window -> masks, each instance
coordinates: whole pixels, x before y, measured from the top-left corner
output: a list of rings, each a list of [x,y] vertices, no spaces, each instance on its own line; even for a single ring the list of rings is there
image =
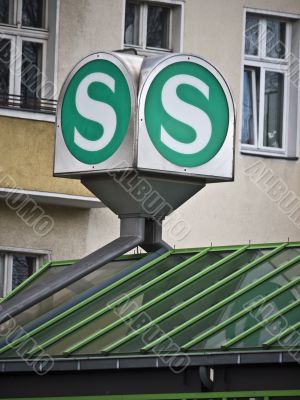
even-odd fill
[[[0,0],[0,107],[16,108],[54,113],[54,104],[51,100],[55,94],[54,63],[54,51],[55,29],[49,30],[49,26],[55,28],[56,14],[56,0]]]
[[[33,252],[16,251],[14,250],[10,251],[6,251],[0,250],[0,298],[5,296],[36,271],[40,265],[41,265],[49,258],[49,254],[40,252],[38,254]]]
[[[181,51],[182,16],[182,11],[183,3],[180,1],[172,1],[172,5],[167,2],[160,2],[126,1],[125,16],[124,47],[133,47],[137,49],[139,53],[169,51]]]
[[[292,33],[293,25],[291,21],[269,16],[265,17],[259,15],[247,13],[246,18],[244,52],[243,95],[243,105],[241,135],[242,151],[245,152],[279,156],[295,156],[295,143],[297,118],[291,111],[291,101],[295,110],[297,106],[298,71],[299,67],[297,54],[293,53],[292,44]],[[296,42],[293,45],[296,49]]]

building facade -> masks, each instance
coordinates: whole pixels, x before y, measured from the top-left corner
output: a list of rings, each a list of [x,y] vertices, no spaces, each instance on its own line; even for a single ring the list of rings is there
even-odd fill
[[[82,58],[96,51],[128,50],[144,56],[168,53],[172,51],[197,54],[216,66],[226,79],[232,91],[236,108],[235,182],[208,185],[165,221],[164,238],[171,246],[184,247],[260,242],[298,241],[300,232],[299,135],[300,111],[299,100],[300,4],[298,0],[159,0],[153,1],[120,0],[0,0],[0,7],[0,249],[0,297],[6,294],[47,259],[78,259],[118,236],[119,219],[77,181],[53,177],[53,160],[55,129],[55,110],[59,91],[70,70]]]

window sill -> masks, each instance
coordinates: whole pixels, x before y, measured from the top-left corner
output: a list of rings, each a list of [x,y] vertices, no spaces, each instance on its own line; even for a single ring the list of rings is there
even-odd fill
[[[284,153],[276,153],[266,152],[258,150],[251,150],[241,149],[240,152],[241,154],[245,155],[258,157],[278,159],[282,159],[292,161],[296,161],[300,158],[299,157],[293,156],[289,156]]]
[[[143,48],[138,46],[130,45],[124,45],[124,50],[135,50],[137,54],[138,55],[147,56],[152,55],[169,54],[173,52],[174,51],[170,49],[156,48]]]
[[[98,199],[91,196],[73,195],[62,193],[46,192],[27,190],[12,188],[0,188],[0,200],[5,198],[12,193],[29,198],[33,200],[38,204],[50,205],[70,207],[75,207],[80,209],[103,208],[105,207],[103,203]]]
[[[54,123],[55,121],[55,116],[54,114],[30,111],[4,108],[0,108],[0,116],[4,116],[9,117],[24,119],[41,121]]]

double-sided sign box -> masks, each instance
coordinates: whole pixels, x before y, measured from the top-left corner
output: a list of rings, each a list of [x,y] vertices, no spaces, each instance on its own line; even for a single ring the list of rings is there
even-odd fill
[[[189,182],[189,189],[185,199],[203,187],[206,183],[233,180],[234,131],[235,127],[234,108],[231,93],[224,79],[214,66],[197,56],[186,54],[171,54],[163,56],[144,58],[123,53],[107,53],[101,52],[89,56],[82,60],[71,72],[63,86],[58,105],[54,175],[59,176],[80,178],[84,184],[105,202],[111,203],[104,191],[115,191],[109,183],[112,171],[133,171],[140,176],[147,176],[154,188],[159,188],[168,197],[177,196],[175,188],[184,192]],[[169,194],[167,187],[174,187]]]

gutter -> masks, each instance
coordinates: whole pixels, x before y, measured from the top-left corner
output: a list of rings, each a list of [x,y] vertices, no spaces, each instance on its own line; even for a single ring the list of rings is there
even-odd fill
[[[59,372],[111,370],[146,369],[164,369],[176,365],[176,362],[185,359],[186,364],[186,368],[203,366],[210,367],[244,365],[266,365],[270,364],[274,365],[293,364],[298,364],[297,360],[287,351],[249,351],[245,352],[233,352],[224,354],[220,352],[196,354],[188,354],[182,353],[172,355],[150,356],[138,356],[106,357],[59,358],[53,359],[54,363],[50,372]],[[35,373],[31,365],[35,364],[35,369],[42,371],[45,364],[45,359],[41,358],[27,360],[15,359],[0,360],[0,374],[6,374],[18,372],[21,373]],[[184,365],[177,367],[183,369]]]

